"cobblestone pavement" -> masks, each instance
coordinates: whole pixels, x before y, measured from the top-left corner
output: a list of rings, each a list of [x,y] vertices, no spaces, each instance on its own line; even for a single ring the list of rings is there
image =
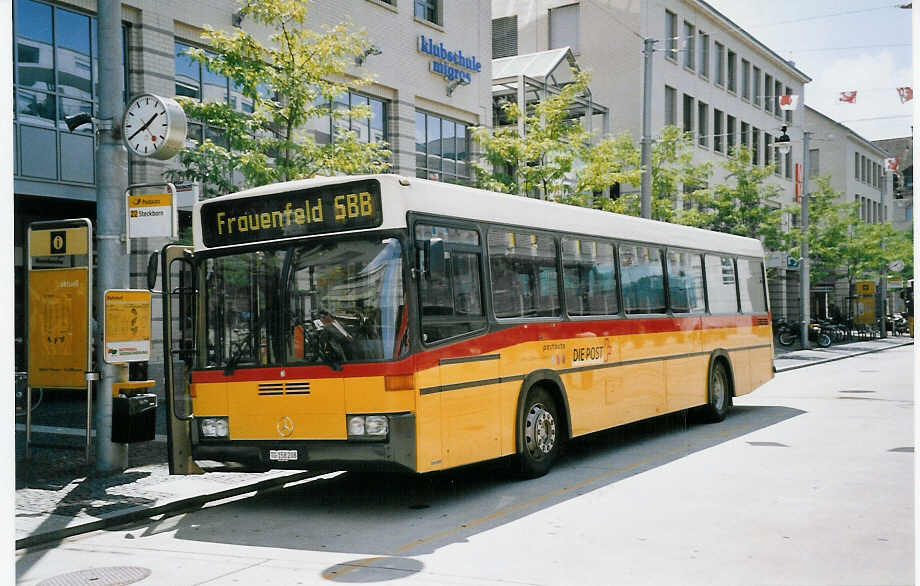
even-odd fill
[[[272,471],[260,473],[248,473],[216,463],[202,463],[207,470],[221,473],[192,476],[170,476],[166,463],[166,444],[163,440],[131,444],[127,470],[106,475],[95,471],[92,452],[90,464],[85,461],[83,447],[85,414],[83,401],[73,395],[48,395],[34,412],[33,428],[56,433],[33,433],[31,459],[25,460],[25,432],[16,432],[16,489],[15,508],[17,548],[35,545],[145,515],[163,514],[169,506],[178,508],[192,501],[202,503],[227,496],[231,492],[245,493],[257,487],[264,488],[305,477],[307,473],[295,471]],[[911,338],[897,337],[878,340],[870,340],[805,351],[781,349],[776,354],[774,361],[777,372],[914,343]],[[22,427],[25,417],[17,417],[17,430]],[[44,447],[45,443],[72,448]]]

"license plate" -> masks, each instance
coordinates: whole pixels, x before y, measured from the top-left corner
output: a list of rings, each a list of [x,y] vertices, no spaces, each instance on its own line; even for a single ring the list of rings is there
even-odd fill
[[[269,460],[276,461],[296,461],[298,458],[298,450],[269,450]]]

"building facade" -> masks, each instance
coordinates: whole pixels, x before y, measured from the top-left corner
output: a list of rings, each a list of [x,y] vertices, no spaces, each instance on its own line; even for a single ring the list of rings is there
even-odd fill
[[[375,49],[354,72],[357,77],[370,73],[374,81],[335,100],[338,104],[368,104],[373,116],[344,123],[364,140],[388,142],[393,173],[461,183],[471,181],[470,127],[491,125],[491,12],[489,0],[471,0],[461,3],[438,0],[322,0],[310,4],[308,22],[313,27],[349,22],[355,30],[364,30]],[[25,231],[31,221],[95,216],[94,136],[89,125],[70,133],[63,118],[77,112],[97,113],[99,89],[96,8],[95,0],[74,0],[66,4],[42,0],[13,0],[15,121],[14,158],[17,338],[24,338]],[[206,25],[229,31],[236,23],[267,43],[267,32],[235,14],[240,4],[234,0],[210,0],[198,2],[131,0],[122,4],[126,98],[143,93],[227,102],[244,112],[250,105],[229,80],[199,65],[183,53],[190,47],[207,48],[200,36]],[[129,173],[131,184],[159,182],[169,163],[131,157]],[[139,245],[132,261],[132,286],[141,287],[146,253],[161,244],[153,241]],[[330,120],[315,120],[309,128],[318,142],[334,140],[335,130]],[[189,140],[221,140],[220,132],[190,120]]]
[[[493,56],[501,58],[570,46],[580,66],[593,73],[591,84],[592,100],[608,108],[611,133],[629,132],[637,141],[642,132],[643,38],[656,39],[651,86],[651,126],[653,138],[667,125],[676,125],[693,135],[695,161],[713,163],[712,185],[725,181],[728,173],[721,165],[732,150],[743,145],[751,150],[757,165],[774,165],[775,173],[768,181],[779,189],[778,208],[795,202],[795,167],[802,164],[801,131],[803,120],[804,86],[810,78],[702,0],[579,0],[492,0]],[[771,280],[772,310],[779,315],[794,314],[798,306],[797,271],[787,271],[785,259],[777,254],[767,262],[775,274]],[[786,125],[794,146],[789,154],[781,155],[773,143]],[[777,96],[797,94],[799,108],[793,111],[780,110]],[[677,206],[683,205],[681,193],[676,193]],[[684,186],[685,191],[703,186]]]
[[[895,228],[902,231],[909,231],[913,225],[913,137],[907,137],[895,138],[872,141],[874,145],[889,153],[889,157],[896,159],[897,169],[888,171],[892,174],[891,194],[889,210],[889,219]]]

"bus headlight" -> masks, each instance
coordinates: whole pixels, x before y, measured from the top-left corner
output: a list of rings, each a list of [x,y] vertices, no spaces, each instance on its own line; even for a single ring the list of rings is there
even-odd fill
[[[349,415],[347,418],[347,429],[349,438],[370,438],[381,439],[386,437],[388,433],[388,417],[383,415]]]
[[[365,433],[369,436],[386,436],[388,432],[388,418],[385,416],[370,415],[365,418]]]
[[[200,435],[203,437],[219,439],[225,439],[229,437],[229,425],[227,417],[203,417],[198,420],[198,427]]]

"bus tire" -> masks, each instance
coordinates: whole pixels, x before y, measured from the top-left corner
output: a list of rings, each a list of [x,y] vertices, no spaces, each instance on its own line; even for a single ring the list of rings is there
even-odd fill
[[[536,478],[546,474],[559,453],[563,430],[556,403],[552,396],[543,387],[533,387],[528,394],[519,427],[522,439],[522,450],[518,457],[520,475],[524,478]]]
[[[732,406],[732,387],[728,370],[722,360],[715,360],[710,370],[708,385],[708,402],[700,411],[702,422],[715,423],[723,421]]]

